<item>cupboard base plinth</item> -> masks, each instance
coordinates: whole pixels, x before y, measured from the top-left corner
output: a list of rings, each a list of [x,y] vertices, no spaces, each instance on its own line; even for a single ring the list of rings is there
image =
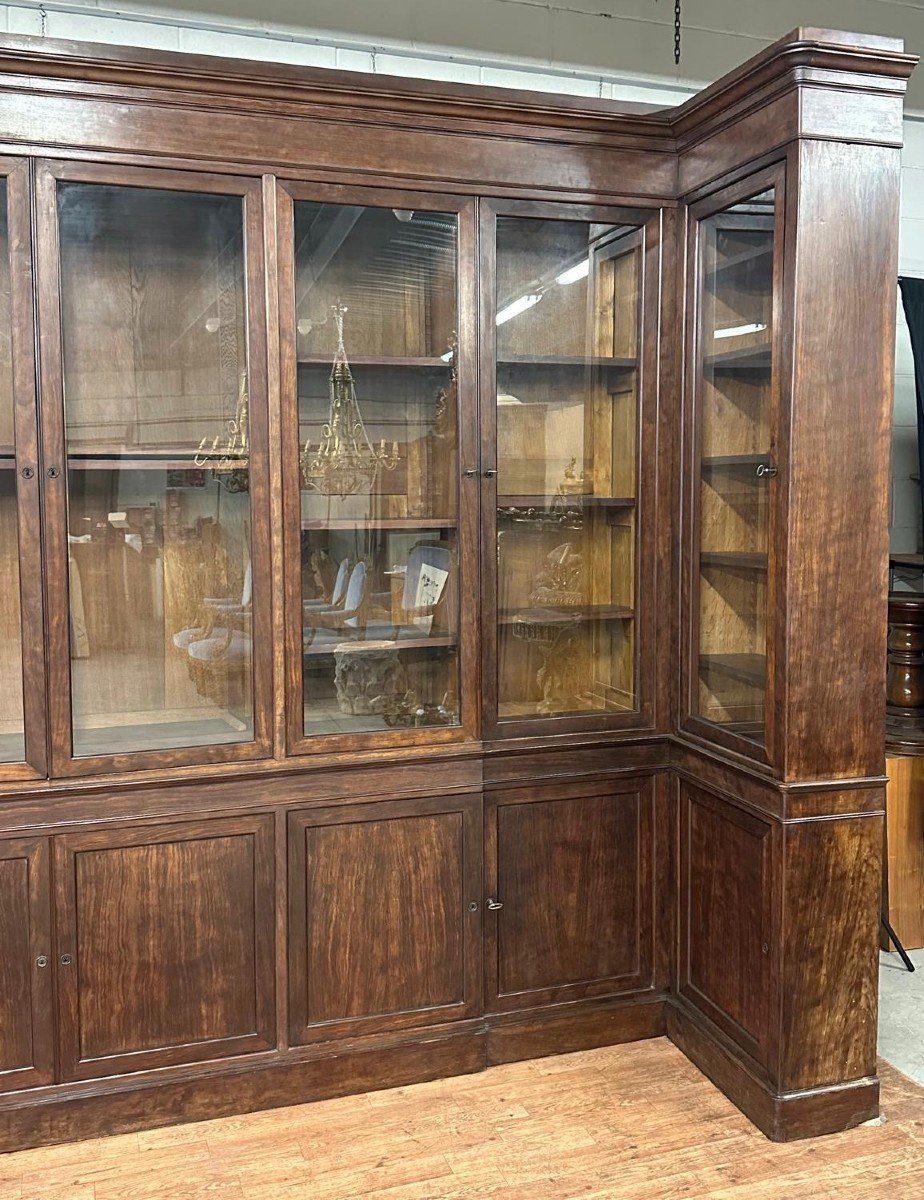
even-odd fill
[[[838,1084],[786,1093],[776,1092],[767,1081],[759,1078],[727,1043],[715,1036],[686,1008],[674,1003],[667,1013],[667,1032],[670,1039],[772,1142],[786,1142],[845,1131],[879,1116],[879,1079],[872,1077]]]
[[[638,1001],[619,1000],[591,1005],[584,1004],[467,1022],[460,1029],[417,1030],[399,1040],[393,1035],[346,1044],[324,1043],[306,1058],[304,1050],[283,1052],[260,1061],[211,1064],[168,1075],[113,1079],[12,1094],[0,1099],[0,1153],[8,1152],[300,1104],[482,1071],[494,1064],[634,1041],[664,1035],[665,999],[661,995]]]

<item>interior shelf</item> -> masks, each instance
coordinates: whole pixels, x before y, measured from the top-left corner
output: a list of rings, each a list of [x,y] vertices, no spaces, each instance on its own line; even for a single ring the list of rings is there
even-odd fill
[[[766,687],[766,659],[764,655],[743,653],[736,654],[702,654],[699,661],[701,674],[719,674],[733,680],[759,688]]]
[[[767,554],[758,552],[713,552],[708,551],[699,553],[701,567],[712,567],[741,570],[745,570],[756,573],[766,573],[768,566]]]
[[[419,517],[393,518],[334,517],[330,518],[316,518],[303,519],[301,523],[302,530],[341,530],[364,529],[399,530],[412,531],[416,530],[453,529],[457,528],[458,522],[456,518],[439,518],[423,516]]]
[[[725,275],[733,274],[741,268],[756,264],[764,260],[769,260],[772,264],[773,250],[773,243],[769,239],[757,246],[748,247],[735,254],[730,255],[706,271],[705,276],[706,287],[711,286]],[[766,287],[765,279],[761,286]]]
[[[757,454],[724,455],[704,457],[701,461],[701,470],[704,475],[708,474],[725,472],[730,473],[738,473],[744,470],[754,469],[761,464],[770,464],[770,453]]]
[[[756,344],[725,349],[706,354],[703,359],[704,369],[721,372],[748,372],[765,373],[770,371],[772,362],[772,347],[770,341]]]
[[[357,367],[402,370],[406,369],[431,371],[436,370],[451,371],[451,363],[442,357],[436,356],[405,357],[399,356],[374,356],[350,355],[349,359],[351,367]],[[333,359],[331,355],[306,355],[299,355],[297,359],[299,366],[313,366],[331,368]]]
[[[581,368],[586,367],[596,367],[606,369],[630,369],[636,367],[638,361],[636,357],[620,357],[552,355],[533,355],[505,353],[497,356],[497,366],[556,366]]]
[[[563,616],[580,619],[581,623],[602,620],[633,620],[635,615],[633,609],[625,606],[602,604],[589,604],[577,606],[558,605],[544,609],[537,607],[530,608],[524,607],[500,610],[498,619],[501,625],[510,625],[516,622],[524,613],[538,620],[546,612],[550,619]]]
[[[610,497],[580,494],[538,495],[530,495],[498,494],[497,499],[497,507],[522,508],[549,508],[553,503],[585,508],[633,509],[637,503],[634,497]]]
[[[456,638],[435,636],[431,637],[408,638],[399,640],[387,639],[370,639],[367,643],[361,640],[353,641],[345,636],[341,644],[349,646],[351,653],[378,653],[385,649],[394,649],[399,651],[425,649],[457,649],[458,643]],[[312,658],[333,657],[338,645],[326,642],[321,645],[311,645],[303,650],[304,657]]]

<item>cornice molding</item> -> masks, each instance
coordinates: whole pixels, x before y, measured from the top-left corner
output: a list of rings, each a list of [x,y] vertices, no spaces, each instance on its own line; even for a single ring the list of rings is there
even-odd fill
[[[901,40],[799,27],[677,108],[652,111],[643,104],[297,66],[14,35],[0,37],[0,89],[189,106],[349,121],[530,139],[584,143],[676,153],[773,96],[801,86],[880,93],[900,99],[917,58],[904,52]]]

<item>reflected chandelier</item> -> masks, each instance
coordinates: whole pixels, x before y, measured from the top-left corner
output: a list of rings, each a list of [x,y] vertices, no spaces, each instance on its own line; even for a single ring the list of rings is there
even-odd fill
[[[329,380],[330,403],[328,421],[323,427],[321,440],[314,448],[310,439],[306,441],[300,455],[301,474],[304,487],[324,495],[344,497],[362,492],[370,492],[380,471],[393,471],[399,463],[398,443],[394,442],[390,451],[386,450],[385,439],[381,440],[378,449],[372,445],[364,424],[356,395],[354,382],[344,345],[343,329],[346,307],[339,302],[332,307],[336,324],[338,344]]]

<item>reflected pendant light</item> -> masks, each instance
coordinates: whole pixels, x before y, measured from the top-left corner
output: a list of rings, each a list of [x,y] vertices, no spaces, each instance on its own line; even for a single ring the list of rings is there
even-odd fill
[[[389,452],[383,438],[378,448],[373,446],[367,433],[356,396],[354,381],[344,346],[343,327],[347,308],[339,302],[332,307],[336,324],[338,344],[329,380],[329,415],[318,444],[314,447],[310,439],[306,440],[300,456],[300,463],[303,486],[322,495],[344,497],[362,492],[371,492],[376,479],[382,470],[393,471],[399,462],[398,442],[394,442]]]

